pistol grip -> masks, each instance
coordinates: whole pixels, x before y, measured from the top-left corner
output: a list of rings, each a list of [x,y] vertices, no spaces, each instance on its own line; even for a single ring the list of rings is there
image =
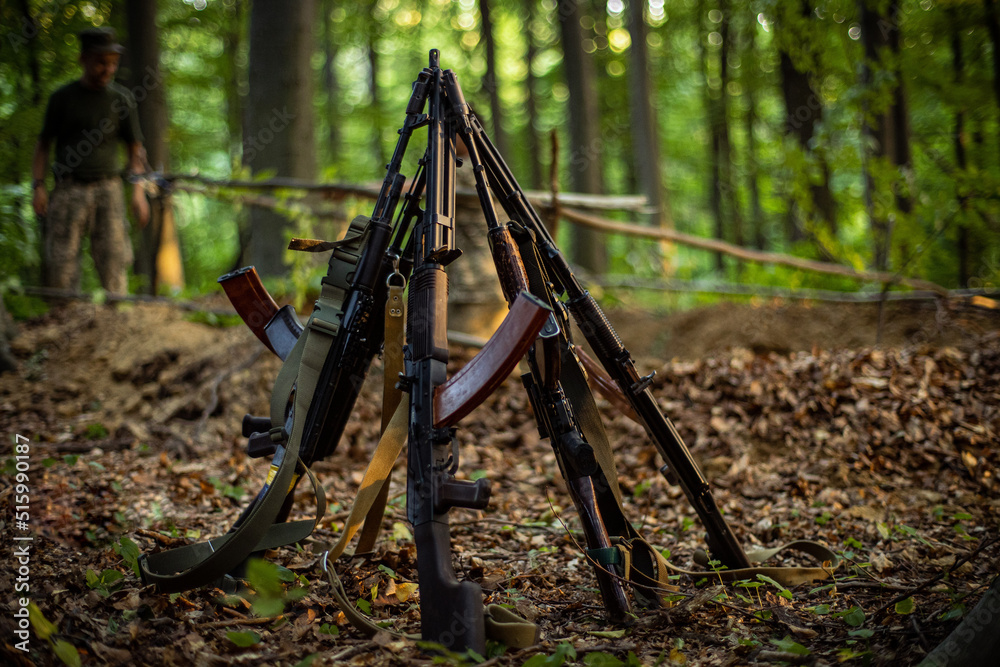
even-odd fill
[[[482,588],[474,582],[458,580],[451,562],[451,548],[449,527],[447,523],[436,521],[429,521],[414,527],[414,536],[417,552],[421,616],[421,633],[424,640],[438,643],[450,651],[462,652],[470,648],[481,655],[485,654],[485,632]]]

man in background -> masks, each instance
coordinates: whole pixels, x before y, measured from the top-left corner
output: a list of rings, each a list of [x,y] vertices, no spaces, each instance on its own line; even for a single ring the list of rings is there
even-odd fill
[[[84,234],[89,234],[92,254],[103,288],[111,294],[126,295],[128,269],[133,257],[125,215],[124,194],[119,164],[118,143],[125,143],[128,169],[133,175],[143,173],[145,160],[135,101],[128,91],[113,81],[123,49],[111,28],[92,28],[79,33],[82,76],[54,92],[50,97],[32,163],[33,209],[42,222],[45,282],[50,287],[67,290],[79,290],[81,245]],[[133,187],[131,203],[138,223],[145,227],[149,217],[149,205],[142,187]],[[45,182],[50,149],[55,142],[55,162],[52,168],[56,183],[50,198]]]

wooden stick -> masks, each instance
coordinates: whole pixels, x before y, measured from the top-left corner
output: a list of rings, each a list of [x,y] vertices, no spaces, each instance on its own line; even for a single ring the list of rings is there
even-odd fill
[[[562,217],[587,227],[613,233],[618,233],[647,238],[669,240],[687,246],[727,254],[748,261],[782,265],[803,270],[851,278],[856,280],[905,285],[912,288],[932,291],[944,296],[948,296],[948,290],[938,284],[922,279],[905,277],[886,272],[860,271],[842,265],[796,257],[784,254],[750,249],[715,239],[709,239],[669,229],[617,222],[587,214],[577,210],[562,208]]]

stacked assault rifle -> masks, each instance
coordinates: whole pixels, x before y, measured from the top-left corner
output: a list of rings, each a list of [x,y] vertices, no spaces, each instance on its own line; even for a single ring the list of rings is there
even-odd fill
[[[823,568],[753,568],[716,505],[706,481],[673,425],[662,415],[649,389],[654,375],[642,376],[603,312],[581,284],[465,100],[453,71],[440,69],[438,51],[431,51],[430,62],[414,83],[399,138],[371,217],[359,217],[340,242],[292,241],[300,250],[333,251],[320,297],[304,329],[289,306],[278,310],[251,266],[219,279],[237,310],[261,341],[285,361],[274,386],[270,417],[246,417],[243,424],[251,457],[273,457],[267,483],[228,534],[204,543],[149,555],[141,561],[145,580],[168,592],[208,584],[237,569],[249,554],[306,538],[323,515],[322,489],[308,469],[335,449],[375,354],[385,351],[386,382],[382,437],[360,494],[371,511],[357,551],[371,549],[384,506],[388,473],[404,439],[408,440],[407,511],[416,542],[423,638],[457,650],[468,648],[483,653],[487,629],[510,621],[484,609],[479,585],[458,579],[452,565],[448,516],[452,507],[485,509],[491,492],[488,480],[466,481],[455,478],[459,464],[454,425],[493,392],[524,357],[529,371],[521,376],[540,432],[550,442],[583,525],[587,551],[610,622],[627,622],[634,613],[629,591],[638,607],[660,604],[670,566],[636,531],[623,513],[612,451],[586,378],[612,385],[617,401],[643,426],[665,463],[660,471],[681,487],[705,527],[709,552],[736,578],[763,572],[789,584],[827,575]],[[484,348],[459,373],[447,378],[447,266],[462,253],[454,244],[456,141],[464,142],[486,223],[489,245],[510,313]],[[315,519],[286,523],[296,483],[305,475],[316,489],[319,509]],[[427,146],[405,196],[401,164],[414,130],[427,126]],[[602,370],[571,342],[570,317],[589,343]],[[819,544],[803,542],[794,545],[822,560],[836,560]],[[342,542],[351,538],[360,523],[353,512]],[[493,202],[498,201],[507,221],[501,220]]]

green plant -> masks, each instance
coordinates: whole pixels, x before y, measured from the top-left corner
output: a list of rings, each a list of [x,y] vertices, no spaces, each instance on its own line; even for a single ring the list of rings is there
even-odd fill
[[[48,643],[57,657],[66,665],[70,667],[80,667],[81,659],[75,646],[67,641],[53,638],[57,630],[54,624],[48,621],[34,602],[30,602],[28,606],[29,620],[35,632],[35,636]]]
[[[533,656],[523,663],[523,667],[560,667],[568,661],[575,661],[577,656],[575,648],[569,643],[563,642],[558,645],[554,653],[550,655],[538,654]]]
[[[98,574],[94,569],[88,569],[86,573],[86,582],[88,587],[99,592],[102,596],[107,597],[112,593],[120,589],[124,582],[124,575],[117,570],[111,569],[107,569]]]
[[[296,585],[286,589],[286,585],[296,582],[296,576],[288,569],[262,559],[253,558],[248,561],[246,572],[246,580],[254,592],[252,599],[252,611],[260,617],[273,617],[281,615],[284,611],[286,604],[300,599],[308,593],[308,589],[300,585]]]
[[[138,545],[127,536],[122,536],[117,543],[113,545],[114,552],[119,555],[137,576],[141,575],[140,567],[138,563],[141,553]]]

